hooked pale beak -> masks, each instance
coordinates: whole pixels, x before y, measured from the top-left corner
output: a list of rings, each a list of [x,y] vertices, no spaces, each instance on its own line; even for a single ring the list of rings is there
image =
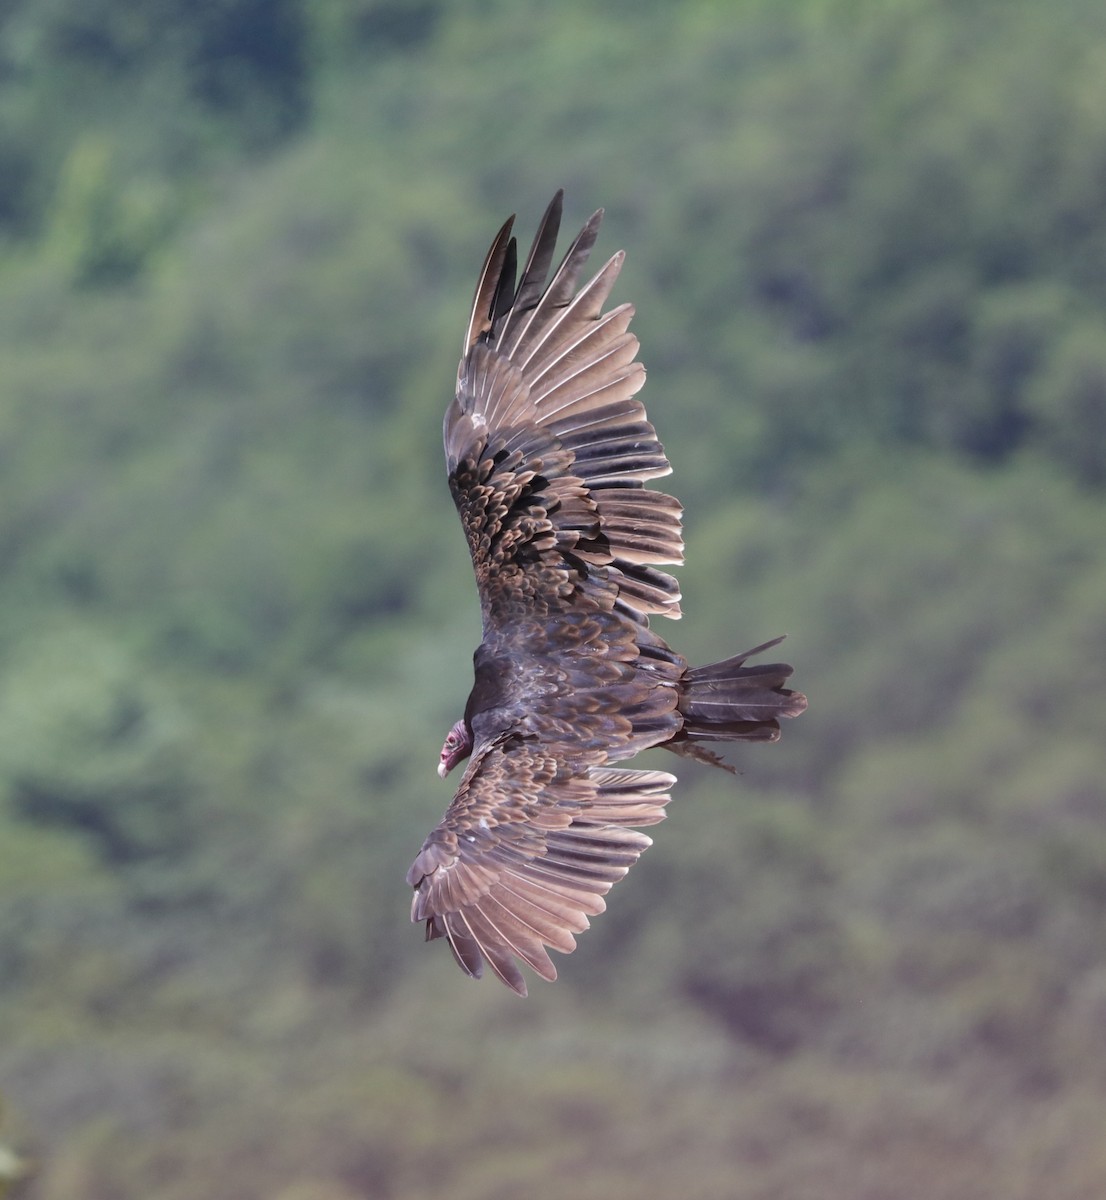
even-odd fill
[[[445,779],[449,772],[449,768],[444,759],[439,762],[437,769],[437,772],[440,778]]]

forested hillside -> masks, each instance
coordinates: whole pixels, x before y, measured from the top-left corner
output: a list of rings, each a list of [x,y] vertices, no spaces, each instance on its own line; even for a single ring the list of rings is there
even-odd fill
[[[794,0],[539,4],[432,0],[10,0],[0,8],[0,1184],[13,1200],[553,1200],[1039,1200],[1100,1200],[1106,1184],[1106,8],[1091,0]],[[642,395],[676,470],[668,485],[687,505],[684,621],[661,631],[693,660],[716,658],[780,634],[811,709],[774,745],[741,749],[736,778],[683,762],[668,821],[551,985],[520,1002],[492,979],[473,984],[409,922],[405,869],[452,793],[433,773],[442,738],[467,696],[479,620],[466,549],[444,481],[439,437],[476,272],[495,229],[514,210],[525,240],[556,186],[566,187],[569,226],[607,206],[597,257],[628,250],[614,300],[633,300],[648,382]]]

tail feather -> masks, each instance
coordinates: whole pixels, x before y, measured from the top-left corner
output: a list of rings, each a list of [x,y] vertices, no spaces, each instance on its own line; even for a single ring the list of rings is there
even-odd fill
[[[774,741],[780,737],[779,719],[799,716],[807,707],[806,696],[783,686],[794,670],[787,663],[745,664],[748,659],[779,644],[781,637],[726,660],[688,670],[683,677],[679,708],[685,723],[674,741],[725,741],[729,740]],[[671,745],[678,752],[688,752],[686,747]],[[717,756],[704,755],[712,761]]]

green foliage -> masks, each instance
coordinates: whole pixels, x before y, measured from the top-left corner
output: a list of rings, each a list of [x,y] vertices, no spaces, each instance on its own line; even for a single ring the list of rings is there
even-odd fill
[[[0,1078],[10,1108],[3,1146],[39,1165],[11,1200],[421,1197],[588,1197],[1081,1198],[1103,1193],[1106,858],[1106,617],[1104,518],[1106,19],[1091,0],[857,3],[397,4],[382,0],[16,2],[0,11]],[[439,432],[478,256],[503,215],[517,208],[522,236],[561,183],[574,221],[608,203],[600,252],[631,251],[616,297],[635,301],[651,409],[687,507],[686,620],[663,632],[698,661],[781,634],[811,708],[777,746],[740,751],[737,780],[683,764],[668,823],[551,987],[520,1004],[492,982],[474,986],[409,924],[402,873],[449,797],[432,772],[441,737],[463,705],[479,622],[467,559],[441,476]]]
[[[1106,425],[1106,321],[1098,315],[1071,323],[1054,348],[1034,387],[1031,404],[1040,425],[1042,439],[1058,460],[1085,482],[1099,486],[1106,482],[1106,455],[1103,448],[1102,432]]]
[[[301,126],[307,116],[310,72],[307,6],[297,0],[218,0],[198,5],[185,0],[13,0],[0,10],[0,160],[0,234],[26,240],[52,233],[42,215],[89,197],[90,186],[98,201],[97,236],[111,244],[119,235],[126,244],[140,224],[144,241],[150,221],[161,226],[168,195],[182,208],[198,166],[211,164],[238,148],[270,146]],[[134,246],[92,245],[87,282],[112,282],[142,265],[132,260]],[[110,138],[121,150],[107,175],[97,146]]]
[[[122,184],[113,170],[111,147],[101,139],[78,141],[63,167],[49,233],[51,248],[77,284],[104,284],[129,278],[137,273],[172,228],[171,198],[166,187],[133,181]]]
[[[15,813],[49,825],[69,826],[88,837],[103,856],[115,862],[187,848],[192,839],[187,812],[189,790],[188,731],[181,715],[132,661],[97,630],[51,628],[23,643],[7,661],[0,705],[0,772],[8,783],[8,804]]]

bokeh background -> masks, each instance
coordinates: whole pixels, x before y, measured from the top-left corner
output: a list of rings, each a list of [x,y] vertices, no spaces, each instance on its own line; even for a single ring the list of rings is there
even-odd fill
[[[1101,1200],[1106,1187],[1106,13],[1100,0],[611,0],[6,0],[0,7],[0,1087],[0,1167],[18,1200],[668,1200]],[[737,780],[685,762],[668,823],[552,985],[519,1002],[493,980],[471,983],[409,923],[404,871],[452,793],[434,774],[439,744],[465,700],[479,625],[469,564],[442,475],[440,433],[476,271],[498,224],[517,210],[523,239],[562,184],[571,227],[607,206],[598,255],[630,251],[615,300],[633,299],[649,380],[643,395],[676,469],[670,486],[687,504],[686,619],[664,630],[691,659],[712,659],[782,633],[811,709],[776,746],[739,749]]]

